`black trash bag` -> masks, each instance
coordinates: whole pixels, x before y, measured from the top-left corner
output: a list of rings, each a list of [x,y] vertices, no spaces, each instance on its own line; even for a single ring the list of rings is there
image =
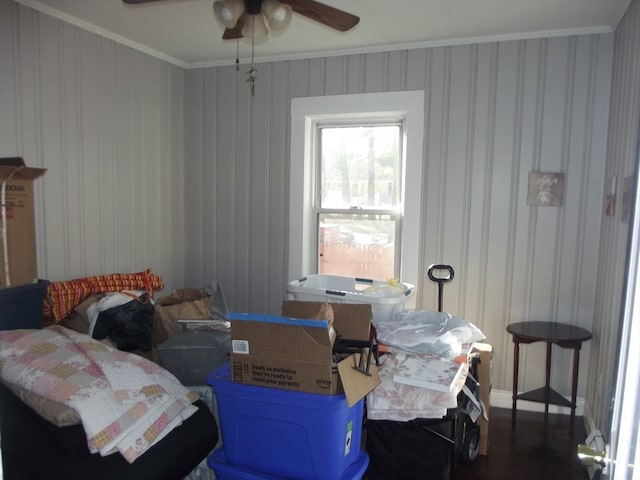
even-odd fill
[[[152,329],[154,313],[154,306],[146,293],[138,298],[125,303],[105,310],[99,313],[93,330],[92,337],[99,340],[108,337],[115,343],[117,348],[124,351],[132,351],[136,350],[147,351],[152,350]]]

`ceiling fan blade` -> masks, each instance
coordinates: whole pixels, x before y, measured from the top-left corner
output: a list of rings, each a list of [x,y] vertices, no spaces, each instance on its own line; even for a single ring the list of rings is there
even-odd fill
[[[243,38],[242,31],[246,17],[246,14],[243,13],[238,19],[236,23],[233,28],[226,28],[223,34],[223,39],[227,40],[232,39],[236,39]]]
[[[146,3],[150,3],[155,2],[160,0],[121,0],[124,2],[122,3],[133,5],[141,4]]]
[[[359,17],[314,0],[279,0],[284,4],[290,5],[293,11],[342,32],[346,31],[354,27],[360,21]]]

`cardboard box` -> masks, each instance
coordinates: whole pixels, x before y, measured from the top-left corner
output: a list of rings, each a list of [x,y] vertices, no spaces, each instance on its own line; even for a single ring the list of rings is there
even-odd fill
[[[357,304],[329,303],[333,312],[333,324],[338,337],[352,340],[367,341],[370,339],[371,322],[372,314],[372,306],[367,304]],[[312,318],[327,302],[307,301],[297,301],[287,300],[282,303],[281,312],[284,317],[308,318]]]
[[[246,313],[230,313],[232,346],[231,356],[232,378],[234,382],[302,392],[329,395],[344,393],[350,406],[355,404],[381,382],[374,362],[369,365],[369,373],[365,374],[358,370],[361,354],[354,353],[336,363],[333,354],[333,345],[336,337],[347,323],[357,323],[348,329],[350,335],[359,335],[352,340],[368,341],[372,308],[368,305],[352,305],[342,304],[334,313],[335,333],[329,320],[311,319],[313,311],[317,312],[317,302],[288,301],[283,303],[283,310],[287,316],[262,315]]]
[[[0,158],[0,242],[2,246],[0,250],[0,288],[29,284],[37,281],[37,266],[35,221],[33,191],[33,181],[45,173],[47,169],[26,167],[22,158],[18,157]],[[5,258],[5,243],[9,258]]]
[[[477,379],[480,384],[480,396],[486,410],[487,417],[490,419],[490,395],[492,387],[491,376],[491,365],[493,353],[493,347],[485,343],[477,343],[473,345],[472,352],[478,352],[480,360],[477,371],[478,377]],[[481,455],[488,455],[489,439],[489,421],[480,416],[476,421],[480,428],[480,444],[478,453]]]

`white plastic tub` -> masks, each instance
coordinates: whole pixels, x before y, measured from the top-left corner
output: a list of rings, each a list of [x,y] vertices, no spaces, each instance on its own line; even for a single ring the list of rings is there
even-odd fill
[[[414,286],[407,283],[400,283],[393,287],[386,281],[361,278],[331,275],[314,274],[289,282],[287,290],[294,300],[336,303],[359,303],[372,304],[372,322],[375,327],[378,321],[389,319],[396,313],[402,311],[406,302],[414,294]]]

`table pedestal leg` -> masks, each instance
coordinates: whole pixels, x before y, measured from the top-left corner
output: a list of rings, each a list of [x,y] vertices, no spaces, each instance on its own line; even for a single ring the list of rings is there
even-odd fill
[[[552,343],[547,341],[546,358],[546,362],[545,391],[544,397],[545,407],[545,419],[549,418],[548,417],[549,406],[550,394],[550,387],[551,365]]]
[[[571,402],[571,407],[570,426],[572,433],[574,426],[577,397],[578,377],[579,365],[580,349],[579,345],[574,348],[573,369],[572,385]]]
[[[517,403],[518,374],[519,364],[519,343],[516,341],[514,341],[514,361],[513,372],[512,395],[512,428],[515,428],[516,417]]]

